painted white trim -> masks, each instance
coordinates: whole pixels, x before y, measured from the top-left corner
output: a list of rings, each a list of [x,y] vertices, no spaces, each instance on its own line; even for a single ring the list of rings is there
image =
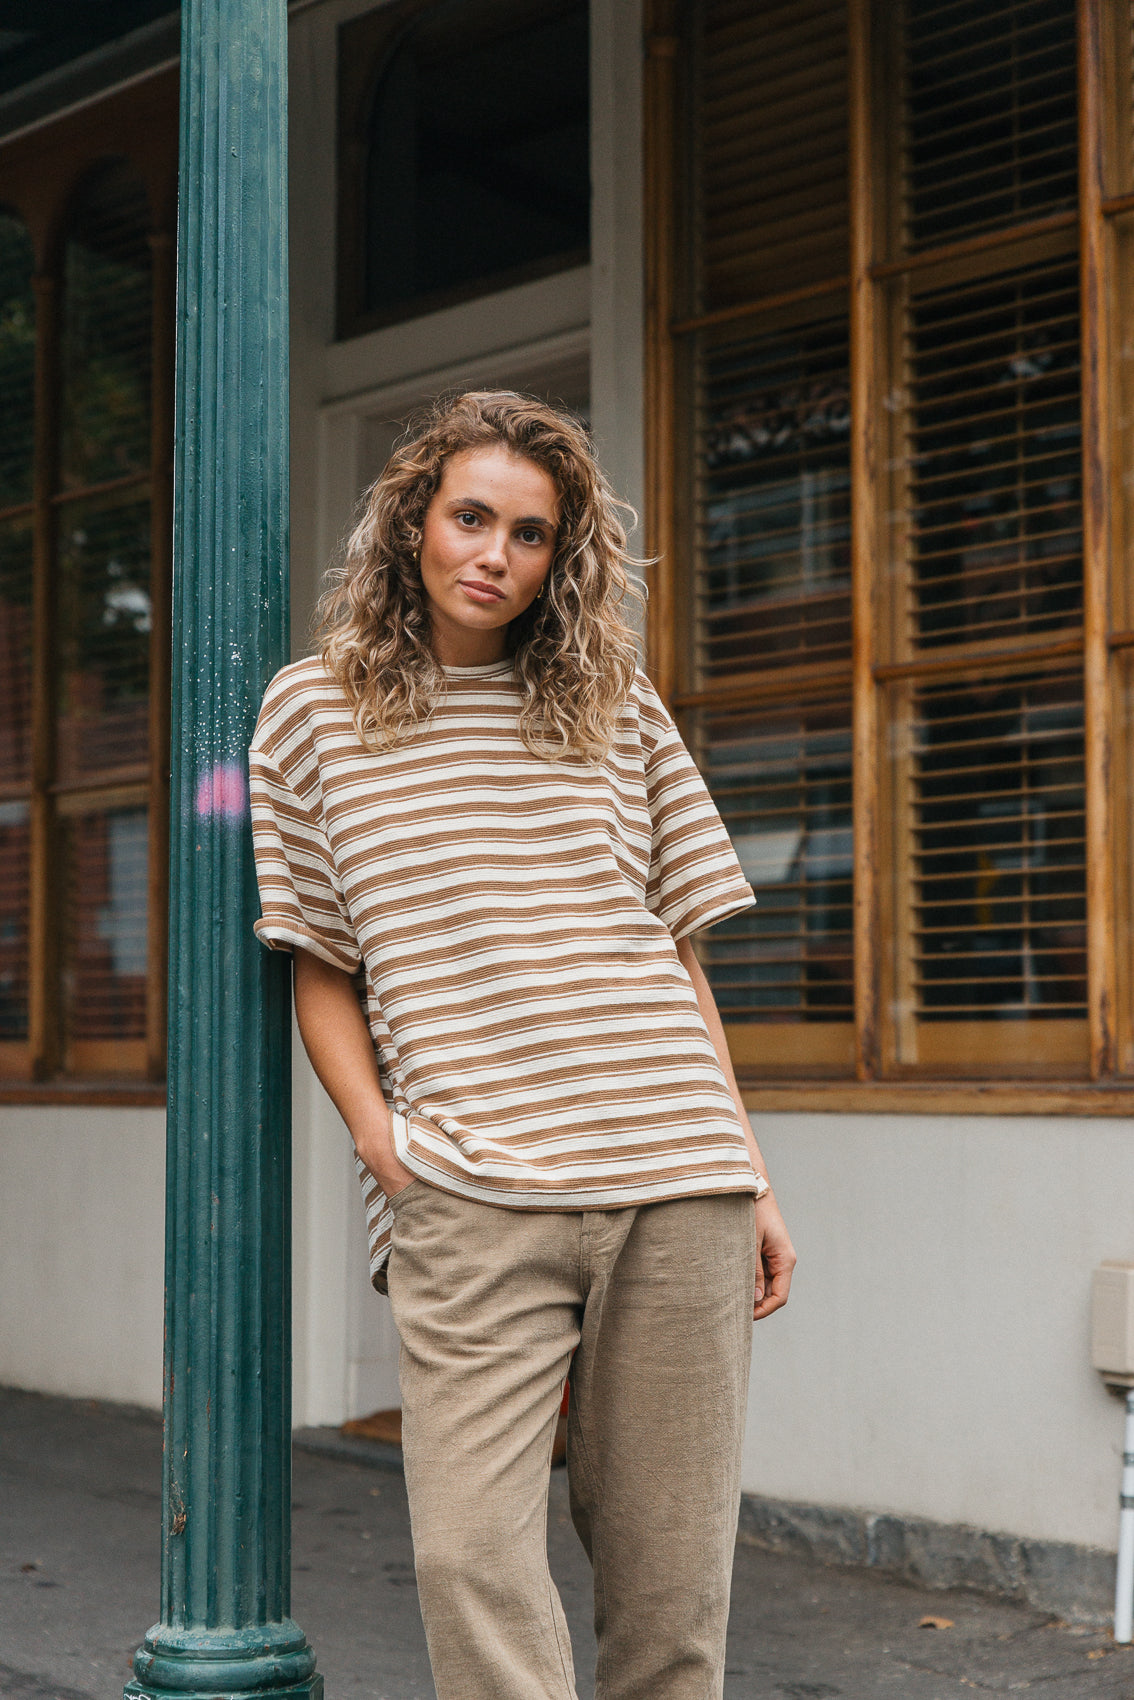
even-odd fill
[[[590,306],[590,266],[585,266],[488,295],[329,346],[325,351],[323,405],[354,401],[397,383],[423,393],[440,386],[446,372],[458,367],[463,371],[480,365],[522,365],[530,348],[588,331]]]
[[[591,0],[591,175],[592,179],[591,354],[591,424],[602,466],[614,490],[641,515],[645,486],[644,429],[644,271],[642,93],[642,0]]]
[[[537,382],[548,372],[560,367],[585,373],[590,349],[590,328],[586,324],[529,341],[478,352],[445,365],[414,372],[324,403],[320,411],[323,419],[379,413],[399,414],[423,397],[447,388],[475,384],[489,366],[493,373],[504,371],[511,383]]]

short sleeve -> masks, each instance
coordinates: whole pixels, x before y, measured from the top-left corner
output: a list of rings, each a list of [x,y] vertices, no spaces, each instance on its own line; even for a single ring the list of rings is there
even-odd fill
[[[640,681],[641,717],[647,795],[651,824],[651,855],[646,897],[647,907],[665,923],[676,940],[753,906],[755,900],[719,814],[701,776],[672,721],[652,686],[643,677]]]
[[[263,916],[255,925],[256,936],[271,949],[305,948],[337,968],[353,973],[362,959],[335,869],[333,856],[322,823],[282,775],[271,757],[254,744],[250,758],[250,793],[255,865]]]

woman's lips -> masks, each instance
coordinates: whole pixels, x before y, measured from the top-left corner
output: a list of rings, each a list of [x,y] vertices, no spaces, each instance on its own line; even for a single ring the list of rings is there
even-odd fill
[[[471,599],[483,605],[491,605],[503,600],[503,592],[489,584],[478,581],[459,581],[461,587]]]

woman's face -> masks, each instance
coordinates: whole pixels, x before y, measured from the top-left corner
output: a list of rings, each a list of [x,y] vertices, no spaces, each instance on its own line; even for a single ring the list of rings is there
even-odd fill
[[[501,445],[460,451],[445,462],[441,482],[425,513],[419,564],[431,619],[433,651],[444,666],[477,666],[503,659],[507,649],[506,628],[533,602],[546,578],[554,556],[559,510],[558,492],[550,475],[536,464]]]

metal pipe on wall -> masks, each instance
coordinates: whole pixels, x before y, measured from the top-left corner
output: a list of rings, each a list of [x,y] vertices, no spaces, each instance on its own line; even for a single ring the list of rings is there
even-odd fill
[[[1120,1496],[1119,1542],[1116,1581],[1114,1636],[1116,1643],[1129,1644],[1134,1636],[1134,1388],[1126,1392],[1123,1468]]]

